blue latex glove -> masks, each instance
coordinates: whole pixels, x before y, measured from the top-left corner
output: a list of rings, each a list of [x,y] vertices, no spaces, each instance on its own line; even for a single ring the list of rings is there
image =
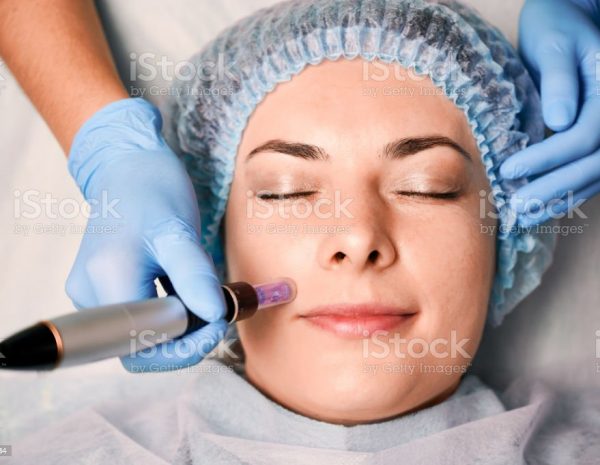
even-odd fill
[[[519,32],[519,49],[529,70],[539,85],[545,124],[556,133],[547,139],[509,157],[500,168],[501,177],[512,178],[527,177],[531,182],[517,191],[511,200],[521,225],[530,226],[541,223],[552,217],[561,217],[600,191],[600,0],[526,0],[520,17]],[[569,191],[573,193],[570,203],[551,199],[565,199]],[[527,211],[526,207],[538,204],[545,207]]]
[[[128,98],[107,105],[86,121],[74,138],[68,162],[68,169],[91,207],[86,230],[75,262],[66,282],[66,292],[79,311],[88,307],[157,297],[154,279],[165,274],[169,278],[176,292],[186,306],[200,317],[212,323],[191,334],[121,358],[122,365],[130,372],[164,371],[192,366],[202,360],[224,336],[227,326],[224,318],[226,306],[214,264],[199,242],[200,218],[194,189],[183,164],[172,151],[161,136],[162,119],[157,108],[145,100]]]

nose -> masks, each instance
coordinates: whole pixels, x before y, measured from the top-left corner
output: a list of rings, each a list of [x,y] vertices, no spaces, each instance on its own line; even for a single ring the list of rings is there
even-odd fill
[[[380,205],[380,201],[372,199],[372,201],[356,202],[352,211],[353,219],[347,221],[343,228],[330,235],[325,235],[319,249],[319,263],[322,268],[331,270],[342,269],[351,270],[355,272],[362,272],[368,269],[377,270],[382,270],[392,265],[397,260],[397,251],[392,238],[389,233],[389,225],[385,215],[394,214],[387,210],[384,205]]]

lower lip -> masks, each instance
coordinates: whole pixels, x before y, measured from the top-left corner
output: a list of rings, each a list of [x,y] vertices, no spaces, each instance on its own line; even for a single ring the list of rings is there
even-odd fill
[[[307,316],[303,318],[312,324],[320,328],[333,333],[339,336],[349,338],[358,338],[369,337],[376,331],[389,331],[396,328],[411,319],[414,314],[398,315],[393,315],[375,315],[355,316],[329,315]]]

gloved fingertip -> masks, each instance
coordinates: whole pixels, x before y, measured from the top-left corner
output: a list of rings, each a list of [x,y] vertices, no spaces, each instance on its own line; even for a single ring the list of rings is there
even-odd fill
[[[516,177],[514,167],[512,163],[510,163],[510,160],[506,161],[500,165],[499,172],[502,178],[507,179],[513,179]]]
[[[225,317],[226,313],[226,305],[221,285],[216,277],[209,277],[203,276],[202,279],[198,279],[193,286],[179,292],[179,294],[186,306],[192,311],[205,320],[210,322],[214,322]]]
[[[576,107],[573,103],[564,101],[554,101],[543,107],[543,115],[546,125],[551,129],[556,132],[564,131],[572,125],[574,121],[576,113]]]
[[[221,318],[214,322],[213,323],[215,329],[213,330],[217,333],[221,335],[220,338],[224,337],[228,329],[229,325],[229,323],[223,318]]]
[[[499,169],[501,177],[505,179],[517,179],[525,176],[529,176],[530,172],[527,166],[521,163],[513,161],[510,158],[501,164]]]

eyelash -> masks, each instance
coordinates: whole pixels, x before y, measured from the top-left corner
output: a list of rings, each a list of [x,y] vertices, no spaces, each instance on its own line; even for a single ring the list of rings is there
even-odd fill
[[[459,191],[450,192],[442,193],[424,192],[410,191],[395,191],[396,194],[400,195],[404,195],[412,197],[422,197],[438,199],[455,199],[459,197],[460,193]]]
[[[313,194],[318,193],[315,191],[303,191],[299,192],[296,192],[284,194],[279,194],[275,193],[269,194],[261,194],[256,196],[263,200],[277,200],[281,199],[281,200],[294,198],[301,197],[306,197]]]
[[[395,194],[413,197],[422,197],[438,199],[454,199],[460,196],[460,192],[459,191],[443,193],[439,193],[408,191],[395,191]],[[318,192],[315,191],[307,191],[305,192],[296,192],[284,194],[263,194],[256,196],[263,200],[282,200],[309,196]]]

